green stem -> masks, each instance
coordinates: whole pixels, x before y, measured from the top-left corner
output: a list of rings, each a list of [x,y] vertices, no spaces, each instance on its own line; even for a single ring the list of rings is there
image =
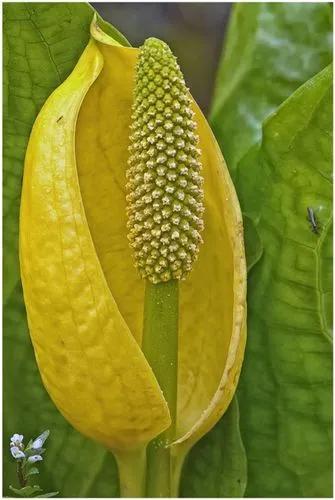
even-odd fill
[[[169,428],[149,444],[147,454],[147,487],[146,492],[148,497],[171,497],[171,478],[172,470],[170,449],[166,446],[175,439],[177,395],[178,340],[178,307],[179,295],[178,280],[171,280],[165,283],[153,284],[147,282],[145,294],[144,315],[144,323],[142,349],[148,361],[154,372],[169,407],[172,422]]]
[[[120,488],[120,498],[145,497],[145,485],[146,463],[146,446],[137,449],[124,451],[118,450],[113,452],[117,462],[119,474]]]
[[[25,487],[27,484],[27,480],[24,475],[22,466],[22,462],[18,461],[17,464],[17,474],[20,486],[23,487]]]
[[[171,496],[175,498],[179,497],[180,480],[181,476],[182,469],[187,455],[191,447],[189,444],[183,444],[176,447],[173,447],[171,453]]]

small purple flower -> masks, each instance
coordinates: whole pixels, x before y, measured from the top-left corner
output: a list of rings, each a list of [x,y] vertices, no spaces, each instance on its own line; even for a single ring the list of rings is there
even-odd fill
[[[38,461],[42,461],[43,459],[41,455],[33,455],[28,458],[28,462],[33,463],[34,463]]]
[[[13,446],[21,447],[23,445],[22,441],[23,441],[24,436],[16,433],[10,438],[10,445]]]
[[[17,446],[11,446],[10,450],[12,455],[15,459],[18,459],[25,458],[25,456],[24,452],[20,450]]]

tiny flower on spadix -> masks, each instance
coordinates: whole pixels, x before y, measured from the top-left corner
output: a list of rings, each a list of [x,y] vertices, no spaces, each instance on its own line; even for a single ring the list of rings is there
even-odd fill
[[[16,446],[11,446],[10,450],[12,455],[15,459],[18,459],[25,458],[25,453],[22,451]]]

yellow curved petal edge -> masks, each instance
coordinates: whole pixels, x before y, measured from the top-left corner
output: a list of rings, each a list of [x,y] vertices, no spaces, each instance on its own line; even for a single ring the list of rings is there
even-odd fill
[[[216,140],[206,120],[195,102],[194,109],[198,126],[205,182],[205,216],[204,249],[200,254],[199,260],[189,281],[182,285],[181,294],[182,308],[185,312],[181,317],[180,362],[178,396],[178,438],[173,445],[188,449],[214,426],[227,409],[235,393],[242,365],[246,341],[246,287],[247,273],[244,246],[242,217],[236,193],[227,168]],[[195,317],[192,322],[191,311]]]
[[[76,429],[112,449],[135,447],[150,440],[170,425],[169,411],[153,373],[119,309],[105,279],[88,226],[78,181],[75,153],[75,133],[78,113],[86,93],[100,74],[103,64],[103,58],[95,43],[91,40],[70,77],[52,94],[43,107],[33,127],[26,155],[20,217],[20,257],[22,280],[30,332],[37,361],[45,387],[58,408]],[[99,170],[99,157],[92,166]],[[106,214],[107,220],[116,214]],[[99,191],[94,195],[99,199]]]
[[[93,38],[97,41],[105,44],[117,46],[122,47],[122,45],[114,39],[105,33],[100,27],[98,23],[97,15],[95,12],[91,23],[91,33]]]

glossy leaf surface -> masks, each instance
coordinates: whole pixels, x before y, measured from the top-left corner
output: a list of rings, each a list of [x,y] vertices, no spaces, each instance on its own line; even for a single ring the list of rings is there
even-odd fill
[[[330,138],[331,101],[321,110],[317,104],[323,95],[320,85],[309,99],[304,92],[298,100],[289,100],[277,114],[264,125],[265,136],[261,147],[263,120],[305,80],[324,68],[331,60],[331,7],[327,4],[263,4],[235,5],[223,53],[211,115],[214,130],[227,159],[244,213],[246,251],[248,264],[249,341],[238,399],[240,403],[242,434],[248,457],[248,485],[245,496],[326,496],[331,494],[330,462],[331,458],[330,400],[331,396],[330,376],[331,348],[325,340],[329,335],[331,311],[331,224],[328,220],[330,205],[330,176],[324,173],[331,167]],[[307,207],[310,202],[320,226],[320,243],[307,220]],[[308,121],[307,109],[314,109],[316,117],[323,116],[323,124]],[[311,314],[316,315],[318,327],[309,322]],[[287,283],[274,286],[285,273]],[[288,334],[299,330],[302,335],[296,339]],[[285,168],[285,179],[281,178],[281,168]],[[316,366],[322,366],[320,374],[315,373]],[[300,307],[302,311],[298,314],[293,310]],[[303,333],[308,322],[308,335]],[[303,442],[310,435],[311,443]],[[284,274],[279,264],[287,268]],[[276,130],[270,135],[272,124]],[[302,235],[298,227],[305,228]],[[299,170],[299,177],[292,174]],[[279,306],[278,294],[282,302]]]
[[[332,98],[332,70],[328,67],[296,91],[264,125],[262,144],[258,152],[252,151],[239,166],[237,174],[237,186],[243,209],[253,218],[264,248],[262,258],[250,273],[248,284],[248,326],[250,334],[239,390],[241,418],[241,432],[248,459],[248,483],[246,495],[267,497],[278,496],[332,496],[332,355],[331,332],[332,304]],[[307,218],[307,207],[312,207],[319,224],[319,234],[314,233]]]
[[[181,496],[186,497],[212,497],[216,498],[225,497],[235,497],[239,498],[244,496],[247,480],[247,464],[245,452],[240,435],[239,424],[239,412],[237,399],[235,396],[228,410],[220,421],[209,434],[203,437],[190,452],[184,467],[181,486]]]
[[[258,3],[236,3],[233,8],[228,31],[225,40],[223,54],[219,68],[210,118],[214,132],[224,153],[229,168],[233,176],[238,162],[253,144],[260,141],[263,120],[273,111],[303,83],[332,61],[332,8],[328,3],[278,3],[260,2]]]

